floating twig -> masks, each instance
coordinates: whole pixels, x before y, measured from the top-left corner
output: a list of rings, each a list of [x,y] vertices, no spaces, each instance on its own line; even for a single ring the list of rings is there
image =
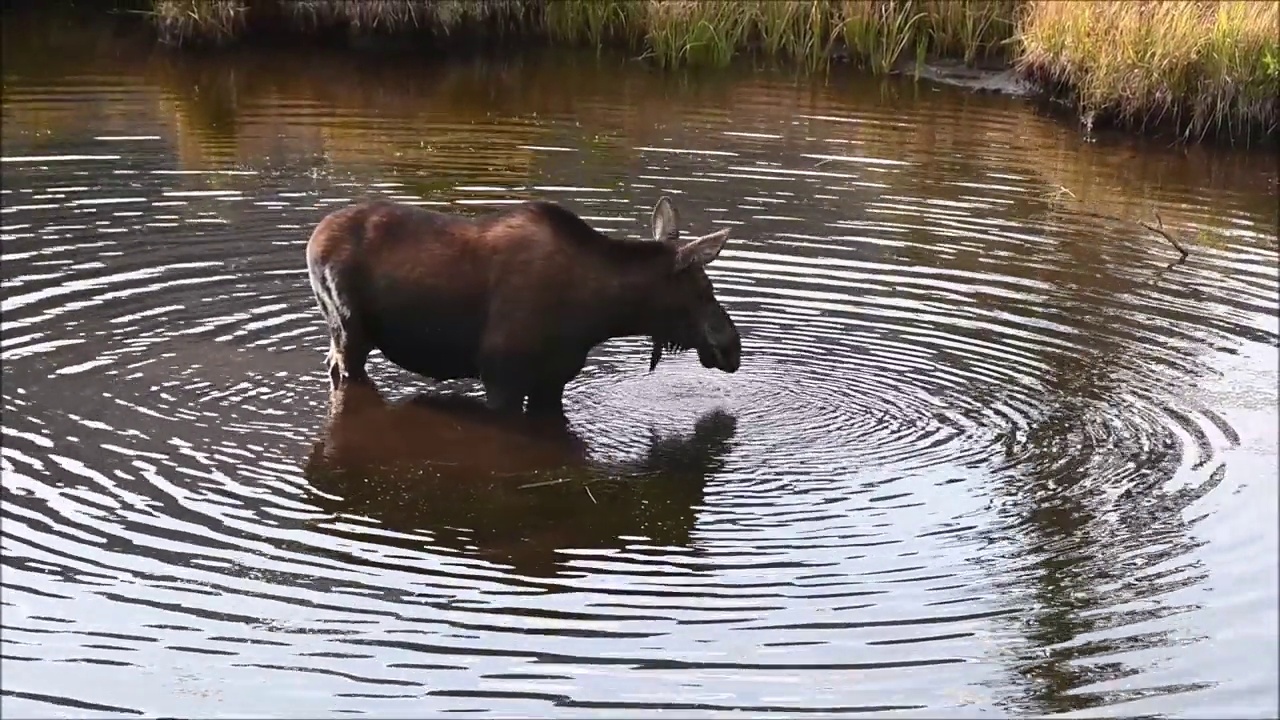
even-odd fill
[[[562,479],[557,479],[540,482],[532,483],[518,486],[517,489],[526,489],[552,485],[565,483],[570,481],[572,478],[560,478]]]
[[[1164,229],[1163,222],[1159,214],[1155,212],[1155,216],[1157,220],[1158,226],[1153,226],[1145,222],[1138,221],[1143,227],[1163,237],[1178,250],[1184,260],[1188,257],[1188,252],[1179,241]]]
[[[588,485],[584,485],[584,489],[591,500],[593,504],[598,504]]]
[[[1055,190],[1047,191],[1040,196],[1052,207],[1058,207],[1063,201],[1063,197],[1068,197],[1074,200],[1077,199],[1074,193],[1064,186],[1059,184]]]

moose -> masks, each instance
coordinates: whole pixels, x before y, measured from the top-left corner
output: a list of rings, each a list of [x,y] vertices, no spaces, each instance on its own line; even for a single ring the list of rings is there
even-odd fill
[[[591,350],[608,339],[645,335],[652,339],[651,372],[665,353],[695,349],[702,366],[733,374],[740,367],[740,336],[731,317],[717,299],[704,268],[719,255],[729,236],[728,228],[688,239],[681,236],[678,214],[669,197],[660,197],[652,212],[652,239],[613,238],[596,230],[571,210],[551,201],[531,201],[473,218],[380,199],[353,204],[326,215],[315,228],[305,248],[310,284],[329,331],[328,373],[333,390],[342,382],[367,382],[366,359],[374,349],[405,370],[438,381],[478,377],[490,409],[519,412],[526,408],[530,414],[563,415],[563,388],[580,373]]]

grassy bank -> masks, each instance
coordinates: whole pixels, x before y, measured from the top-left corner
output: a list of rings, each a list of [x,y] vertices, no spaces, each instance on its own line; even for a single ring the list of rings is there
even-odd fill
[[[1086,120],[1097,118],[1138,129],[1168,123],[1194,139],[1212,134],[1239,137],[1262,133],[1276,135],[1280,120],[1277,96],[1280,92],[1280,3],[1269,1],[1200,2],[1180,0],[1168,2],[1028,2],[1019,21],[1019,53],[1015,64],[1021,74],[1038,85],[1073,97]]]
[[[1280,3],[1249,0],[1200,1],[918,0],[151,0],[150,17],[167,45],[224,44],[260,29],[317,37],[393,38],[437,46],[460,39],[501,38],[626,48],[662,66],[723,66],[739,55],[794,62],[817,72],[843,59],[879,73],[940,57],[1011,64],[1021,76],[1052,95],[1070,101],[1089,124],[1115,124],[1136,130],[1173,129],[1189,139],[1275,137],[1280,129],[1280,39]]]

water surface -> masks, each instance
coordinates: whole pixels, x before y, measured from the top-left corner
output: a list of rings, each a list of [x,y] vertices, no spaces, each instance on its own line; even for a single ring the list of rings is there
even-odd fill
[[[570,717],[760,714],[1274,716],[1277,702],[1277,299],[1275,169],[1273,156],[1080,136],[1015,99],[840,76],[829,83],[801,81],[784,72],[661,75],[635,63],[562,55],[428,65],[412,59],[255,51],[213,57],[169,57],[91,29],[42,34],[6,18],[3,124],[3,714],[7,716],[430,715],[442,712]],[[605,344],[566,393],[572,436],[530,437],[498,427],[442,398],[476,395],[468,382],[438,389],[373,357],[380,396],[329,398],[322,358],[328,342],[304,275],[303,244],[325,212],[371,194],[470,213],[537,196],[562,201],[608,233],[640,237],[658,195],[672,195],[692,233],[730,225],[734,236],[710,273],[744,337],[743,368],[733,376],[703,370],[691,353],[669,358],[650,375],[643,338]],[[1185,240],[1187,259],[1136,223],[1156,213]],[[337,448],[360,461],[338,470],[324,460]]]

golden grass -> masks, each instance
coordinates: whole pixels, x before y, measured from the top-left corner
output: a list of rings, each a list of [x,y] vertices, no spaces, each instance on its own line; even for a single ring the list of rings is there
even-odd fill
[[[877,0],[154,0],[154,18],[163,41],[178,45],[193,37],[224,44],[262,17],[282,18],[287,28],[304,33],[323,28],[345,28],[353,34],[391,34],[421,31],[440,37],[472,32],[524,36],[598,48],[617,45],[641,53],[661,66],[724,66],[743,54],[794,61],[813,71],[825,67],[837,54],[880,74],[933,57],[961,58],[970,65],[992,57],[1012,62],[1022,75],[1047,90],[1075,97],[1081,116],[1141,129],[1161,125],[1175,127],[1186,136],[1275,134],[1280,120],[1276,98],[1280,88],[1280,2],[1255,0]]]
[[[1029,2],[1018,25],[1022,49],[1016,65],[1022,73],[1045,85],[1060,87],[1074,95],[1082,114],[1087,118],[1104,117],[1137,128],[1169,123],[1191,137],[1220,132],[1235,137],[1252,129],[1274,134],[1280,121],[1276,96],[1280,93],[1280,3],[1231,0],[1220,2],[1168,0],[1160,2]]]

